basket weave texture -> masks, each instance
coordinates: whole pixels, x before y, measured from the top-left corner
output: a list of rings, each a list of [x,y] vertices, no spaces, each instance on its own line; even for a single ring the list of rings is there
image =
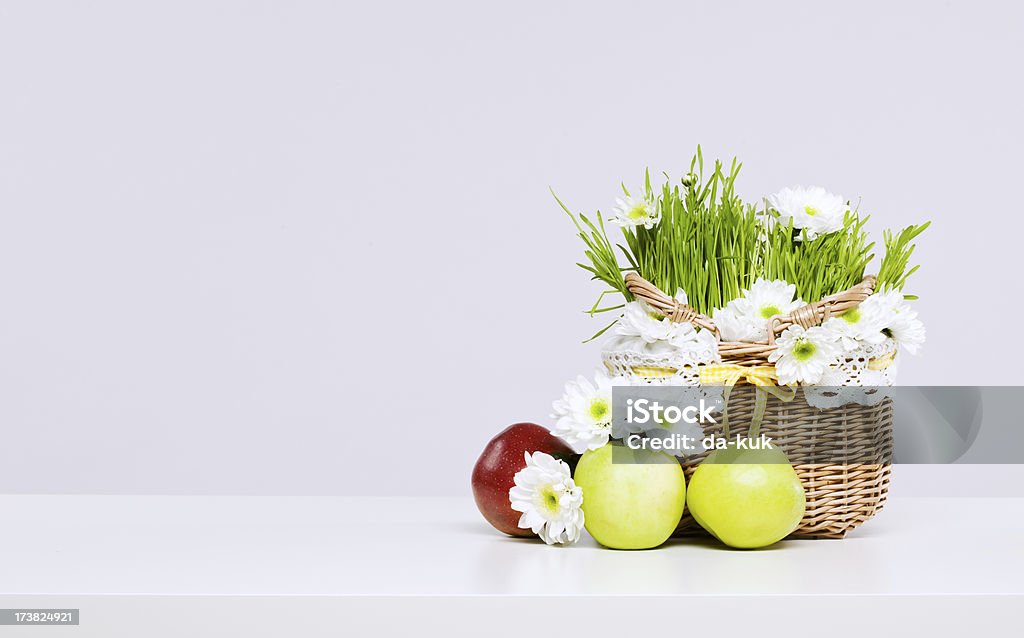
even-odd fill
[[[873,406],[850,404],[838,408],[820,409],[808,405],[801,392],[792,402],[770,401],[759,431],[770,438],[774,444],[787,453],[806,492],[806,510],[803,519],[791,536],[806,538],[841,538],[873,516],[885,502],[890,478],[893,446],[893,403],[889,398]],[[729,421],[734,424],[749,423],[754,409],[753,389],[747,386],[735,390],[729,397]],[[677,529],[679,535],[706,534],[686,511]],[[682,467],[689,481],[704,455],[685,459]],[[724,436],[720,422],[705,427],[705,435]]]
[[[891,474],[893,435],[893,403],[889,398],[874,406],[848,404],[837,408],[819,409],[808,404],[800,391],[791,402],[770,401],[759,429],[788,455],[806,492],[806,512],[797,529],[790,536],[794,538],[842,538],[877,513],[885,502]],[[873,293],[875,278],[869,275],[852,288],[799,308],[790,314],[772,317],[769,322],[769,339],[758,342],[723,342],[713,321],[674,299],[634,272],[624,278],[631,293],[676,322],[686,322],[714,333],[719,339],[719,352],[724,362],[747,366],[769,366],[768,357],[775,348],[775,337],[791,325],[813,326],[855,307]],[[728,400],[729,422],[735,425],[750,422],[754,415],[755,393],[750,386],[737,386]],[[679,535],[707,534],[686,511],[677,529]],[[682,463],[688,481],[702,458],[691,458]],[[705,434],[723,435],[722,424],[707,424]]]

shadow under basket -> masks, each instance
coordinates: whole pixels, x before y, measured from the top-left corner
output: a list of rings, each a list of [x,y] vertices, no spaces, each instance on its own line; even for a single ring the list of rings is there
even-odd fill
[[[798,527],[788,538],[842,538],[876,514],[886,501],[891,472],[893,441],[893,405],[890,397],[873,406],[850,404],[841,407],[821,409],[808,405],[801,391],[790,403],[770,399],[759,433],[771,438],[773,444],[786,452],[804,488],[806,495],[806,512]],[[728,410],[731,436],[746,430],[742,424],[750,424],[754,408],[753,387],[737,385],[729,399]],[[707,535],[686,510],[676,531],[677,536]],[[705,454],[682,462],[688,483]],[[723,436],[722,423],[705,427],[705,435]]]

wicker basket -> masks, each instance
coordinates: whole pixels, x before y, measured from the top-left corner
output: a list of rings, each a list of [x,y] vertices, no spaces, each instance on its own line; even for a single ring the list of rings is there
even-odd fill
[[[833,408],[819,409],[808,404],[802,391],[790,402],[769,399],[759,429],[789,456],[806,492],[806,514],[791,538],[842,538],[880,510],[885,502],[891,473],[893,438],[893,404],[889,397],[872,406],[853,403]],[[713,321],[667,295],[635,273],[628,273],[626,283],[633,294],[676,322],[684,321],[715,333],[719,338],[719,352],[724,362],[747,366],[769,366],[767,357],[775,348],[775,336],[794,323],[808,328],[856,306],[873,293],[874,277],[867,277],[853,288],[800,308],[790,314],[773,317],[769,322],[769,339],[762,342],[722,342]],[[754,417],[755,389],[741,381],[728,396],[728,419],[731,424],[750,423]],[[681,536],[707,533],[685,512],[677,530]],[[688,481],[702,458],[691,457],[682,463]],[[724,435],[721,424],[708,424],[705,434]],[[646,370],[634,370],[634,374],[649,378]]]
[[[792,537],[815,538],[841,538],[875,514],[885,502],[891,469],[893,442],[892,432],[893,402],[888,397],[875,406],[848,404],[837,408],[819,409],[809,405],[801,392],[790,403],[770,399],[760,430],[788,455],[805,489],[807,501],[805,515]],[[731,424],[749,423],[754,409],[753,391],[749,385],[733,390],[729,398],[728,412]],[[676,532],[682,535],[705,534],[686,512]],[[702,458],[688,458],[682,465],[689,480]],[[722,424],[715,424],[705,428],[705,433],[723,437]]]

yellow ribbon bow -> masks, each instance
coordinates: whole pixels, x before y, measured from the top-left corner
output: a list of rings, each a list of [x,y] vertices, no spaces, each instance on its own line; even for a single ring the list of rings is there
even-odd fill
[[[723,398],[725,403],[723,407],[723,429],[728,437],[727,404],[732,389],[742,378],[755,387],[755,406],[749,433],[751,437],[757,437],[767,406],[767,398],[769,393],[784,402],[791,402],[796,396],[796,388],[777,385],[777,374],[774,366],[744,366],[728,363],[721,363],[702,366],[699,371],[699,379],[702,384],[724,386]]]

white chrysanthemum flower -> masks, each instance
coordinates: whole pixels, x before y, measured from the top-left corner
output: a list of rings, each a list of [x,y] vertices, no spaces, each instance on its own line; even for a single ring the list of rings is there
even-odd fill
[[[699,357],[717,359],[717,340],[712,332],[698,329],[686,322],[676,323],[643,301],[636,301],[627,303],[623,314],[616,325],[615,336],[608,342],[607,349],[611,351],[629,351],[650,354],[669,354],[681,352],[689,352]],[[674,297],[679,303],[687,304],[687,296],[683,290],[679,289]]]
[[[554,412],[551,416],[555,423],[552,433],[562,439],[577,453],[582,453],[589,449],[597,449],[607,444],[611,432],[612,416],[612,380],[606,373],[600,371],[596,374],[594,384],[581,375],[576,380],[566,383],[564,396],[553,403]]]
[[[768,357],[769,362],[775,363],[779,383],[783,385],[793,385],[798,383],[815,384],[819,382],[830,364],[835,362],[839,353],[832,334],[821,327],[812,327],[806,330],[798,325],[792,325],[784,331],[776,341],[777,348]]]
[[[903,305],[898,310],[893,320],[886,329],[895,341],[911,354],[916,354],[926,339],[926,331],[923,323],[917,317],[917,312],[910,309],[909,306]]]
[[[800,299],[795,299],[795,286],[781,280],[773,280],[758,279],[748,291],[744,291],[743,296],[728,303],[725,308],[716,310],[713,315],[713,319],[724,341],[754,341],[768,338],[768,320],[775,315],[787,314],[804,304]]]
[[[616,326],[616,334],[628,337],[636,337],[647,343],[653,343],[661,341],[673,341],[684,342],[695,338],[695,329],[688,323],[673,323],[664,315],[656,311],[648,304],[642,301],[627,302],[623,315]]]
[[[786,188],[768,197],[769,205],[779,213],[778,221],[785,226],[792,220],[794,229],[802,229],[806,234],[806,239],[813,239],[818,236],[834,232],[843,228],[845,215],[849,208],[841,196],[829,193],[820,187],[805,188],[801,186]]]
[[[735,300],[722,309],[716,309],[713,313],[713,321],[718,328],[723,341],[755,341],[760,338],[761,330],[760,322],[754,320],[753,316],[739,312],[734,304]],[[766,335],[767,330],[765,325],[764,331]]]
[[[847,352],[855,350],[865,344],[879,344],[886,340],[886,335],[881,331],[885,328],[883,316],[877,306],[865,306],[861,304],[840,315],[829,319],[823,323],[822,327],[833,335]]]
[[[888,322],[898,307],[904,303],[903,295],[897,291],[889,291],[887,292],[877,292],[867,297],[858,307],[864,310],[876,313],[883,317],[883,322]]]
[[[898,291],[893,290],[888,292],[876,293],[868,297],[859,307],[879,314],[883,334],[893,337],[898,345],[903,347],[912,354],[916,354],[926,339],[926,332],[923,324],[917,317],[917,313],[905,301],[902,294]]]
[[[687,343],[697,339],[697,330],[689,323],[675,323],[642,300],[627,303],[623,314],[616,326],[616,334],[626,337],[637,338],[648,344],[659,342],[666,342],[676,347],[682,347]],[[685,292],[680,289],[674,298],[681,304],[687,304]]]
[[[575,543],[579,539],[584,523],[584,514],[581,507],[583,500],[582,488],[576,486],[571,476],[569,465],[543,452],[525,452],[526,467],[514,475],[514,486],[508,491],[512,509],[522,513],[518,526],[532,531],[548,544]]]
[[[796,286],[781,280],[773,280],[758,279],[744,296],[743,303],[746,307],[746,311],[767,324],[768,319],[776,315],[790,313],[804,303],[796,297]]]
[[[661,213],[658,200],[651,194],[647,193],[646,188],[640,188],[641,195],[637,197],[627,195],[616,200],[615,216],[611,219],[623,226],[631,227],[642,226],[648,229],[652,228],[660,221]]]

